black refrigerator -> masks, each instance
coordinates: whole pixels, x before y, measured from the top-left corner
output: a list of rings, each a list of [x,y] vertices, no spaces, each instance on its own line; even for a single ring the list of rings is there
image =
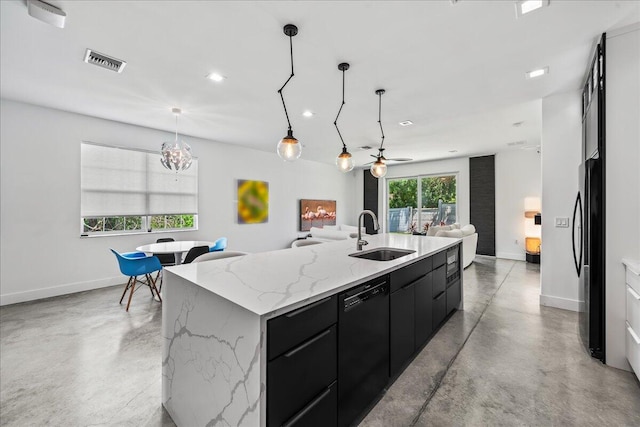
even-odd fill
[[[579,181],[580,189],[575,201],[573,220],[573,249],[576,271],[579,278],[579,328],[581,341],[589,354],[605,363],[605,140],[605,35],[603,34],[598,45],[589,69],[583,91],[583,112],[582,127],[583,133],[582,162],[579,168]]]

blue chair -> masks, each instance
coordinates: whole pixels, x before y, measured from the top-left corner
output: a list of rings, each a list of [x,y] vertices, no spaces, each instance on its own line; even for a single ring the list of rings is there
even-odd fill
[[[227,238],[225,237],[221,237],[215,241],[213,246],[210,247],[209,252],[223,251],[227,246]]]
[[[120,300],[120,305],[128,289],[130,291],[126,311],[128,311],[136,285],[137,283],[149,286],[152,296],[157,296],[160,302],[162,302],[159,292],[155,285],[157,278],[154,280],[152,273],[161,271],[162,266],[158,258],[154,256],[146,256],[146,254],[141,252],[118,253],[117,251],[110,249],[117,259],[121,273],[130,277]],[[144,276],[144,279],[138,279],[138,276]]]

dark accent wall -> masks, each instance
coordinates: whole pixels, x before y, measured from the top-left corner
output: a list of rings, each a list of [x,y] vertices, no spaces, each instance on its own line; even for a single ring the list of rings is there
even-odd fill
[[[378,217],[378,186],[379,180],[372,175],[368,169],[363,169],[364,194],[363,207],[374,212]],[[373,220],[369,215],[365,215],[364,222],[367,234],[377,234],[373,227]]]
[[[470,223],[474,225],[478,234],[478,243],[476,253],[482,255],[495,256],[495,155],[476,157],[469,158],[470,180]]]

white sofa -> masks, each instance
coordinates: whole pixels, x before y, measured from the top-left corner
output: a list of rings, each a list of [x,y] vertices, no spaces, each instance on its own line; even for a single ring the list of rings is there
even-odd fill
[[[463,268],[465,268],[471,264],[475,258],[477,246],[478,235],[475,228],[472,224],[461,227],[458,223],[447,226],[434,226],[429,229],[427,233],[427,236],[462,238],[462,252]]]
[[[323,241],[343,240],[353,238],[357,238],[357,227],[345,225],[337,225],[335,226],[324,226],[323,228],[311,227],[309,232],[311,236],[309,239]],[[362,233],[364,236],[364,227]]]

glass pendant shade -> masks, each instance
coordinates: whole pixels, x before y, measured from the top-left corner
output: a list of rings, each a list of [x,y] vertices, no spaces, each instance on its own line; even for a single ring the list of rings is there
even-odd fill
[[[341,153],[336,159],[336,164],[339,170],[344,173],[351,171],[354,167],[354,162],[351,155],[344,146]]]
[[[192,163],[191,147],[182,141],[177,140],[173,142],[163,142],[161,150],[161,162],[164,167],[170,170],[180,171],[188,169]]]
[[[387,166],[385,162],[380,158],[378,158],[371,166],[370,170],[372,175],[377,178],[381,178],[385,176],[387,172]]]
[[[301,155],[302,150],[301,145],[298,141],[293,135],[291,130],[289,130],[287,136],[281,139],[277,145],[277,153],[279,157],[286,161],[294,161],[298,159]]]
[[[183,141],[179,141],[178,136],[178,127],[177,120],[182,111],[178,108],[173,108],[172,111],[176,118],[176,123],[175,142],[164,142],[161,147],[161,162],[164,167],[170,170],[175,170],[176,172],[188,169],[192,163],[192,158],[191,147]]]

